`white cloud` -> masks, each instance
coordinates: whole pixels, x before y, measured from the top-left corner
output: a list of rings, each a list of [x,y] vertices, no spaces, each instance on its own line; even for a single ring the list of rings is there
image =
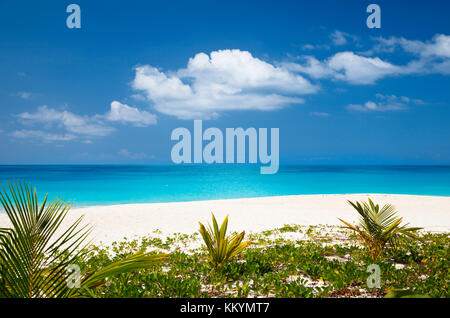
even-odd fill
[[[11,134],[14,138],[23,139],[38,139],[43,141],[47,143],[51,142],[60,141],[67,141],[72,140],[77,138],[77,136],[70,134],[55,134],[49,133],[39,130],[16,130],[11,133]]]
[[[415,74],[426,74],[439,73],[445,75],[450,75],[450,36],[439,34],[433,37],[431,41],[424,42],[408,40],[404,38],[393,37],[386,39],[381,37],[375,39],[378,43],[369,51],[357,54],[351,51],[339,52],[328,58],[323,60],[319,60],[315,57],[305,55],[298,58],[301,62],[285,62],[281,64],[285,69],[290,71],[305,74],[312,78],[317,79],[329,78],[335,80],[340,80],[345,81],[351,84],[362,85],[374,84],[378,80],[390,76],[397,76]],[[376,53],[393,53],[397,47],[416,57],[403,65],[396,65],[389,62],[378,57],[370,57]],[[337,45],[344,44],[345,37],[345,33],[337,31],[331,35]]]
[[[335,72],[329,67],[328,67],[327,63],[324,63],[318,60],[313,56],[304,56],[300,58],[303,64],[291,62],[287,62],[283,63],[283,67],[293,72],[297,72],[306,74],[315,79],[319,79],[334,76]]]
[[[311,44],[306,44],[302,46],[302,49],[305,50],[311,50],[315,49],[315,46]]]
[[[29,99],[31,97],[31,93],[27,92],[19,92],[18,91],[17,96],[23,99]]]
[[[347,81],[353,84],[372,84],[377,80],[386,76],[396,74],[400,72],[399,67],[384,61],[377,57],[373,58],[364,57],[353,53],[354,52],[343,52],[335,54],[326,64],[334,71],[334,78]]]
[[[48,125],[56,124],[55,125],[64,127],[68,132],[90,136],[105,136],[114,131],[114,128],[106,126],[98,120],[96,116],[91,117],[85,116],[82,117],[65,110],[61,111],[50,108],[46,106],[39,106],[37,112],[33,113],[25,112],[18,115],[19,119],[26,124],[41,123]]]
[[[450,36],[442,34],[438,34],[433,37],[433,39],[432,43],[430,43],[426,44],[424,50],[420,52],[421,55],[428,56],[433,56],[445,58],[450,58]]]
[[[343,32],[336,30],[335,32],[330,35],[330,37],[332,40],[333,44],[338,45],[345,45],[347,42],[347,40]]]
[[[132,94],[130,97],[135,100],[138,101],[146,101],[146,97],[140,94]]]
[[[308,43],[301,46],[301,49],[304,50],[330,50],[330,45],[326,44],[312,44]]]
[[[248,51],[232,50],[211,51],[210,55],[199,53],[189,60],[186,68],[171,72],[163,72],[154,67],[148,65],[137,67],[133,87],[136,91],[142,91],[158,112],[184,119],[202,118],[206,119],[218,116],[218,112],[232,110],[272,110],[282,108],[290,104],[303,102],[299,95],[315,93],[318,89],[302,76],[291,72],[283,67],[278,67],[254,57]]]
[[[361,56],[349,51],[345,51],[336,54],[327,60],[321,61],[312,56],[307,56],[303,57],[304,63],[283,63],[284,67],[292,71],[306,74],[316,79],[327,78],[346,81],[352,84],[357,84],[362,85],[375,83],[379,79],[389,75],[393,75],[401,73],[401,68],[390,63],[384,61],[377,57],[374,58]]]
[[[408,74],[420,74],[439,73],[445,75],[450,74],[450,36],[443,34],[437,34],[429,41],[409,40],[402,37],[393,37],[387,38],[379,37],[374,39],[378,42],[371,50],[365,53],[371,55],[377,53],[392,53],[398,48],[417,57],[417,59],[410,61],[407,65],[403,67],[403,73]]]
[[[376,94],[376,102],[372,101],[368,101],[363,104],[353,104],[347,105],[347,109],[351,111],[366,112],[379,112],[398,111],[407,109],[408,105],[415,104],[424,104],[423,100],[416,99],[412,99],[408,97],[404,96],[388,95]]]
[[[333,45],[336,46],[341,46],[345,45],[349,43],[355,43],[359,46],[359,38],[356,36],[339,30],[335,30],[333,33],[329,34],[329,38],[330,38]],[[301,46],[302,50],[330,50],[331,46],[328,44],[313,44],[309,43]]]
[[[348,33],[337,30],[336,31],[329,35],[331,39],[333,44],[337,46],[341,46],[347,44],[349,39],[350,41],[356,42],[358,41],[358,37],[355,36]]]
[[[124,123],[128,122],[133,124],[136,126],[146,126],[156,124],[156,116],[146,111],[142,111],[134,107],[129,106],[116,101],[111,102],[111,108],[109,112],[105,116],[106,119],[110,121],[118,121]]]
[[[369,52],[394,52],[397,47],[401,48],[405,51],[423,57],[427,57],[450,58],[450,36],[442,34],[436,34],[430,41],[423,42],[418,40],[409,40],[402,37],[394,37],[387,38],[379,37],[374,39],[379,43]]]
[[[88,143],[92,143],[91,137],[100,137],[107,136],[116,130],[108,124],[113,122],[130,123],[136,126],[143,127],[156,123],[156,116],[146,111],[142,111],[134,107],[112,101],[110,111],[103,115],[83,116],[78,115],[66,110],[59,110],[43,106],[38,107],[37,111],[33,113],[27,112],[21,113],[17,115],[21,123],[25,125],[40,125],[47,129],[62,129],[66,131],[64,134],[43,133],[42,131],[34,130],[17,130],[12,136],[18,138],[23,138],[35,135],[34,136],[47,142],[54,141],[66,141],[75,139],[80,136],[84,138],[83,142]]]

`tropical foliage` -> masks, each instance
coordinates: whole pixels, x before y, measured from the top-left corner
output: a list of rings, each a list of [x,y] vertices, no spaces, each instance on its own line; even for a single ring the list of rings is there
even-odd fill
[[[226,236],[226,233],[228,225],[228,215],[224,220],[220,228],[220,229],[213,213],[212,216],[213,226],[208,226],[208,230],[203,224],[199,222],[200,228],[200,232],[209,253],[210,261],[215,268],[221,267],[251,244],[251,242],[242,242],[246,233],[243,232],[234,236]]]
[[[59,199],[51,200],[47,205],[48,193],[39,205],[37,191],[26,184],[18,183],[8,183],[9,192],[2,186],[0,193],[0,201],[11,222],[11,228],[0,228],[0,297],[30,298],[41,297],[68,297],[75,296],[85,289],[95,288],[103,283],[106,277],[147,268],[167,257],[167,255],[139,251],[123,258],[103,268],[98,268],[94,271],[86,271],[84,264],[89,251],[89,245],[85,242],[91,230],[85,226],[81,226],[82,216],[64,230],[61,227],[72,204]]]
[[[418,239],[417,232],[422,228],[414,227],[408,227],[408,224],[401,225],[403,218],[399,217],[395,207],[389,204],[384,205],[380,210],[379,204],[374,204],[369,197],[368,202],[357,202],[355,203],[348,201],[360,215],[359,225],[353,225],[341,219],[338,219],[344,223],[346,228],[356,232],[368,250],[370,255],[373,260],[377,260],[379,256],[383,253],[383,249],[387,244],[396,245],[397,239],[401,234],[413,239]]]
[[[90,229],[83,226],[81,218],[71,224],[66,217],[71,204],[60,200],[52,200],[47,205],[47,195],[39,206],[36,191],[23,184],[8,184],[10,192],[0,190],[0,200],[11,222],[11,227],[0,229],[0,297],[88,297],[101,298],[122,297],[360,297],[450,297],[448,275],[450,270],[448,261],[450,242],[448,233],[417,233],[399,222],[393,208],[380,208],[370,201],[365,205],[357,202],[353,205],[370,217],[360,217],[372,227],[376,228],[372,223],[386,225],[378,232],[385,233],[393,224],[401,230],[389,229],[396,236],[379,234],[378,237],[391,237],[385,244],[395,244],[396,248],[382,249],[385,257],[374,262],[372,255],[357,245],[361,240],[360,232],[375,233],[367,224],[354,226],[361,231],[341,227],[288,225],[280,228],[247,235],[253,243],[243,242],[245,232],[227,237],[228,217],[219,227],[213,214],[213,224],[207,228],[200,223],[200,234],[174,234],[162,237],[158,231],[156,236],[149,235],[138,240],[114,242],[111,246],[94,246],[84,242]],[[380,266],[381,279],[380,288],[369,288],[367,266],[374,263]],[[80,266],[79,288],[70,288],[68,282],[72,279],[67,270],[73,264]],[[145,250],[164,250],[167,254],[145,253]],[[391,223],[379,220],[380,214],[391,217]],[[206,248],[199,247],[201,242],[205,242]],[[211,262],[217,270],[211,271]],[[409,238],[420,238],[420,242]]]
[[[252,245],[236,256],[219,270],[211,271],[209,251],[198,246],[204,241],[199,234],[173,234],[166,236],[159,232],[147,236],[138,240],[122,240],[111,245],[98,247],[89,259],[87,265],[90,271],[94,271],[138,250],[157,248],[171,253],[168,259],[146,270],[131,274],[122,274],[95,289],[90,289],[91,293],[83,292],[83,296],[104,298],[119,297],[207,298],[212,297],[309,297],[383,297],[393,291],[400,289],[408,289],[411,294],[435,297],[450,297],[449,264],[448,259],[450,242],[448,233],[428,233],[421,235],[423,242],[410,240],[404,237],[398,237],[397,248],[386,250],[386,260],[374,262],[364,249],[358,247],[359,238],[348,230],[337,227],[289,225],[281,228],[246,234],[246,238],[252,241]],[[374,263],[379,264],[381,271],[381,288],[368,288],[367,283],[368,275],[367,266]],[[404,294],[395,293],[395,297],[404,297]]]

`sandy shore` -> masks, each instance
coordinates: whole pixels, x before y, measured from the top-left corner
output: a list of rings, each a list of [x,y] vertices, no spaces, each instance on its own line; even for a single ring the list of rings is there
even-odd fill
[[[350,194],[346,195],[303,195],[224,200],[166,203],[134,204],[90,207],[71,210],[63,225],[67,225],[81,215],[84,215],[84,222],[91,224],[94,228],[91,237],[94,243],[110,244],[125,237],[129,239],[136,238],[151,234],[154,230],[158,229],[165,233],[192,233],[198,230],[198,221],[210,222],[210,212],[214,212],[220,221],[227,213],[230,217],[229,230],[245,230],[249,232],[253,232],[280,227],[286,224],[315,225],[340,225],[338,217],[352,221],[357,221],[357,213],[345,200],[365,200],[370,196],[374,202],[381,204],[390,203],[395,205],[403,219],[412,225],[424,227],[428,231],[450,232],[450,197],[403,195],[379,194]],[[0,215],[0,228],[10,225],[6,215]]]

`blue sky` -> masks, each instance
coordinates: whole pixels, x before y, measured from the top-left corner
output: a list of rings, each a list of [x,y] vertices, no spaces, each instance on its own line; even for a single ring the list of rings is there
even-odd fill
[[[204,119],[203,127],[255,127],[280,128],[280,164],[450,164],[450,36],[449,3],[445,1],[106,1],[73,1],[81,7],[82,29],[69,29],[65,26],[67,1],[17,1],[0,2],[0,164],[49,164],[118,163],[155,164],[170,163],[171,131],[177,127],[193,128],[193,119]],[[369,29],[366,25],[366,6],[374,2],[381,6],[381,29]]]

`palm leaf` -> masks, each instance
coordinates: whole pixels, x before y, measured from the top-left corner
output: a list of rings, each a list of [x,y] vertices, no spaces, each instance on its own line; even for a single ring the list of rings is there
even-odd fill
[[[387,243],[395,245],[400,234],[413,239],[419,239],[416,233],[422,228],[414,227],[408,227],[408,224],[402,225],[402,218],[398,217],[398,213],[393,205],[387,204],[380,209],[379,205],[374,203],[369,197],[368,202],[347,202],[359,213],[359,224],[355,226],[341,219],[338,219],[344,223],[346,228],[356,232],[367,247],[372,258],[376,260]]]
[[[12,228],[0,228],[0,297],[65,297],[77,295],[80,290],[69,288],[67,281],[67,267],[72,264],[79,264],[81,269],[89,252],[88,244],[86,240],[91,230],[86,225],[82,227],[82,217],[79,218],[59,235],[56,235],[72,204],[59,199],[48,200],[47,194],[40,206],[38,202],[37,191],[26,184],[14,182],[16,183],[8,183],[8,191],[1,185],[0,201],[11,223]],[[168,256],[140,252],[112,264],[96,273],[81,272],[82,282],[82,287],[90,287],[110,276],[122,273],[146,268]]]

